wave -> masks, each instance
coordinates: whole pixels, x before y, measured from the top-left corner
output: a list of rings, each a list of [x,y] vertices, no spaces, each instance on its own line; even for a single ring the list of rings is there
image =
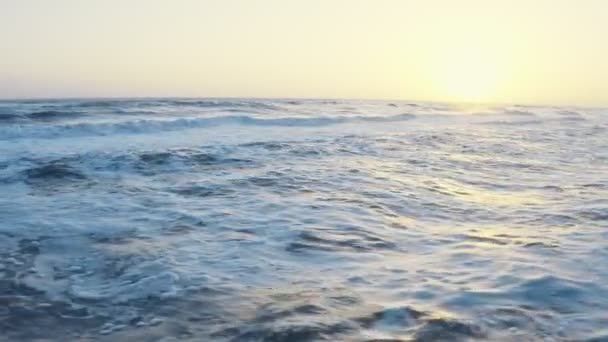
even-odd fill
[[[364,122],[396,122],[410,120],[417,116],[411,114],[400,114],[400,115],[380,117],[368,116],[300,118],[296,117],[272,118],[266,119],[249,116],[218,116],[203,118],[183,118],[172,120],[138,120],[118,122],[82,123],[47,126],[23,125],[0,126],[0,140],[6,140],[26,138],[50,138],[84,136],[103,136],[119,134],[143,134],[170,131],[231,125],[258,126],[303,127],[320,127],[345,123]]]
[[[77,117],[85,114],[81,112],[68,111],[56,110],[42,110],[40,111],[35,111],[28,113],[21,114],[17,113],[0,113],[0,121],[6,121],[10,122],[27,120],[32,121],[49,121],[57,119]]]
[[[532,117],[537,115],[533,113],[534,112],[523,110],[506,110],[504,113],[506,115],[515,116]]]
[[[525,120],[509,121],[501,120],[480,122],[479,125],[509,126],[519,126],[534,125],[538,125],[543,123],[543,121],[541,120],[535,119],[537,120]]]
[[[97,108],[120,107],[133,107],[137,108],[148,107],[163,107],[167,106],[176,107],[218,108],[238,108],[245,107],[255,109],[265,109],[274,110],[279,108],[274,105],[265,102],[241,100],[243,101],[231,100],[209,99],[204,100],[198,99],[144,99],[138,100],[128,99],[111,99],[107,100],[103,100],[91,101],[89,100],[74,102],[68,105],[73,108]]]
[[[176,100],[160,101],[163,103],[174,106],[190,106],[207,108],[228,107],[243,107],[259,109],[275,110],[279,108],[271,104],[267,103],[252,101],[237,101],[215,100],[190,100],[184,99],[182,100]]]
[[[79,116],[83,114],[82,112],[65,111],[51,110],[47,110],[45,111],[39,111],[30,113],[25,115],[28,119],[45,121],[47,120],[51,120],[59,118],[65,118]]]
[[[0,105],[6,106],[4,109],[0,108],[0,122],[48,121],[70,117],[100,114],[156,114],[165,112],[169,109],[176,111],[185,110],[189,111],[217,109],[223,111],[241,112],[245,113],[275,111],[282,109],[275,104],[258,101],[236,100],[223,100],[177,99],[109,99],[105,100],[79,100],[61,101],[57,100],[41,101],[23,101],[0,103]]]

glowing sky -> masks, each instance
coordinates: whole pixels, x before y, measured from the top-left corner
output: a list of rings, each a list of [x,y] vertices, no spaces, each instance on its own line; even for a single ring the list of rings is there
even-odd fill
[[[608,0],[232,0],[0,0],[0,97],[107,97],[111,96],[258,97],[321,97],[570,104],[591,105],[608,105]]]

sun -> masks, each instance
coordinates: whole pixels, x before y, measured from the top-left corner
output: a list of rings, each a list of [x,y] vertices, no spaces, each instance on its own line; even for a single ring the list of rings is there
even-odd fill
[[[496,71],[489,64],[484,61],[478,61],[465,56],[461,58],[457,58],[444,68],[439,80],[439,86],[443,88],[442,90],[449,99],[458,101],[475,102],[490,101],[495,92],[498,82],[498,77]]]
[[[480,48],[469,48],[459,47],[447,50],[440,56],[438,56],[433,66],[433,72],[432,81],[436,90],[442,98],[446,98],[448,101],[474,103],[490,102],[496,99],[500,88],[504,82],[505,77],[505,69],[501,62],[501,58],[498,58]]]

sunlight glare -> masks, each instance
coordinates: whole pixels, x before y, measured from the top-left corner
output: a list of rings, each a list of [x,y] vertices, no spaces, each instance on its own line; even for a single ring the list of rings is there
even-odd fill
[[[456,102],[477,103],[490,102],[494,100],[499,91],[499,88],[504,85],[505,79],[505,69],[498,57],[480,48],[462,47],[449,48],[444,53],[438,54],[435,63],[435,67],[430,69],[435,71],[432,80],[438,92],[450,100]]]

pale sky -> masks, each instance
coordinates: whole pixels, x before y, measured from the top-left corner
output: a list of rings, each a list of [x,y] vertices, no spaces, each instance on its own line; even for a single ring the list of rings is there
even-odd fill
[[[592,105],[608,105],[608,1],[603,0],[27,0],[0,0],[0,98],[31,97],[126,97],[133,96],[234,97],[304,97],[390,99]]]

